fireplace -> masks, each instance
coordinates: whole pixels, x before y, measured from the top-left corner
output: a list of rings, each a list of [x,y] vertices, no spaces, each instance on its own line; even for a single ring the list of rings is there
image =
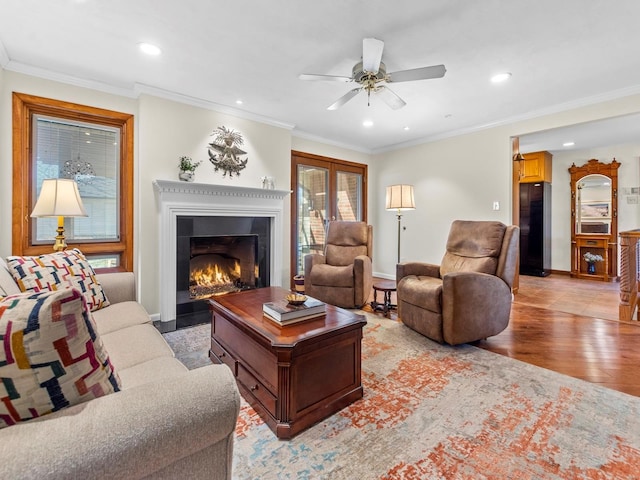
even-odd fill
[[[207,299],[213,296],[270,285],[270,236],[271,222],[268,217],[177,216],[176,262],[176,329],[210,321]]]
[[[257,255],[258,235],[236,236],[226,236],[191,237],[189,271],[189,297],[196,300],[238,291],[254,288],[259,284],[259,269],[256,263]]]
[[[210,321],[207,300],[191,297],[189,286],[190,281],[190,263],[192,255],[192,237],[195,244],[194,257],[205,255],[204,248],[219,249],[233,237],[247,238],[256,236],[255,264],[252,276],[256,288],[263,286],[279,286],[288,281],[288,271],[283,264],[289,249],[289,243],[284,219],[285,199],[291,191],[161,180],[155,180],[153,184],[156,195],[159,218],[159,256],[158,260],[160,316],[153,315],[157,327],[164,332],[174,330],[179,325]],[[237,283],[239,289],[250,287],[249,267]],[[227,252],[221,255],[225,257],[236,257],[239,253]],[[200,242],[217,242],[217,246],[206,247]],[[214,251],[210,254],[220,254]]]

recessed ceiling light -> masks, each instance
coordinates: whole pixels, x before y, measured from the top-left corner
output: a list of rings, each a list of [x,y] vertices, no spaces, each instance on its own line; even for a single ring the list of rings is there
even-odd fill
[[[570,147],[575,145],[575,142],[565,142],[564,144],[563,142],[563,147]]]
[[[410,127],[409,126],[405,126],[404,129],[406,131],[410,130]]]
[[[155,56],[160,55],[161,51],[161,49],[155,45],[148,43],[138,43],[139,47],[142,52],[149,55],[153,55]]]
[[[364,122],[363,120],[363,126],[366,127],[372,127],[373,125],[373,121],[369,120],[365,120]]]
[[[240,99],[237,99],[235,103],[238,105],[242,105],[243,103],[244,102]]]
[[[491,82],[494,83],[500,83],[510,79],[512,73],[506,72],[503,73],[500,73],[495,75],[491,78]]]

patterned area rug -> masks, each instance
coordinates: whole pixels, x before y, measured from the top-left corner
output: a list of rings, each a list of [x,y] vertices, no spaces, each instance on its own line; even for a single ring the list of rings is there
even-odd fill
[[[364,398],[287,441],[279,440],[243,400],[234,447],[234,478],[241,479],[627,479],[640,479],[640,399],[470,346],[450,347],[434,343],[397,322],[363,312],[369,322],[364,331],[362,371]],[[209,325],[203,325],[165,335],[179,358],[192,368],[208,363]]]

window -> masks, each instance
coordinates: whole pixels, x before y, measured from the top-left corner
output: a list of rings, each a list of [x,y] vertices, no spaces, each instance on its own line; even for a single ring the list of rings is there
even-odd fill
[[[42,180],[49,178],[72,178],[76,180],[88,217],[65,218],[65,236],[70,247],[80,247],[95,268],[112,268],[132,271],[133,187],[133,115],[16,93],[13,96],[14,114],[13,253],[23,255],[50,253],[56,226],[56,218],[31,219],[29,215],[38,197]]]

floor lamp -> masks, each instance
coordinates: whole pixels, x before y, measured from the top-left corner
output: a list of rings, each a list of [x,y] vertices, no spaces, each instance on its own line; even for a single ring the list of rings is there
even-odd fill
[[[400,263],[400,248],[401,226],[402,210],[415,210],[414,189],[413,185],[399,185],[386,186],[386,210],[396,210],[398,225],[398,244],[397,263]]]
[[[57,234],[53,248],[54,251],[63,251],[67,246],[64,234],[64,217],[73,217],[88,216],[83,206],[82,202],[76,182],[71,179],[44,179],[42,184],[39,196],[30,217],[58,217],[58,223]]]

